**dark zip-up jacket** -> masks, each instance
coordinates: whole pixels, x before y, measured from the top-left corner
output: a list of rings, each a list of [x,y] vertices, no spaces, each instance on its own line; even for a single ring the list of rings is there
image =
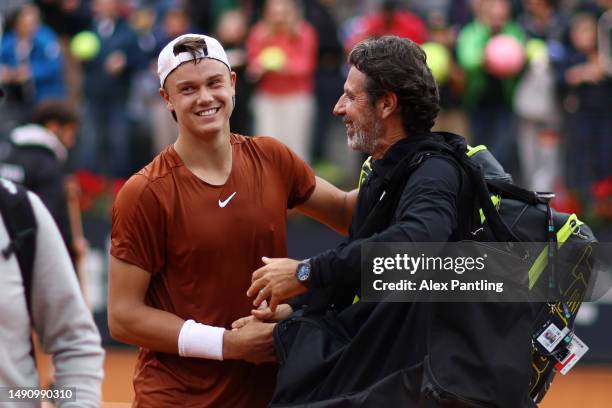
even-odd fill
[[[73,258],[72,243],[72,238],[65,191],[65,175],[64,164],[68,152],[55,136],[42,126],[31,124],[19,127],[13,130],[10,139],[10,143],[3,144],[0,150],[0,176],[4,177],[24,186],[39,196],[51,214],[57,225],[68,250]]]
[[[312,271],[311,284],[312,288],[325,288],[338,285],[358,288],[360,281],[361,248],[364,243],[383,242],[444,242],[457,239],[456,231],[459,224],[458,203],[464,177],[456,164],[444,157],[433,157],[423,162],[409,178],[403,190],[391,224],[369,238],[355,239],[356,234],[364,223],[369,213],[383,193],[383,178],[403,159],[421,151],[421,144],[431,137],[443,142],[444,137],[434,134],[428,134],[405,138],[391,146],[382,159],[372,162],[372,171],[360,189],[357,204],[350,227],[348,241],[338,247],[311,258]],[[461,140],[452,140],[452,143],[465,143]]]

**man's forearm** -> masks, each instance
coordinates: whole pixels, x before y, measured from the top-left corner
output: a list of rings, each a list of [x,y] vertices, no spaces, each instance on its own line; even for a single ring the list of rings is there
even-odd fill
[[[157,351],[178,354],[178,337],[185,320],[171,313],[153,308],[145,305],[125,307],[125,309],[109,308],[108,320],[110,332],[113,338],[122,342]]]
[[[120,341],[152,350],[169,353],[178,354],[184,357],[206,358],[219,360],[236,359],[259,363],[274,360],[274,352],[272,334],[273,324],[258,322],[249,323],[246,328],[229,331],[219,327],[209,326],[190,321],[185,322],[176,315],[146,306],[132,310],[127,318],[118,318],[109,312],[109,327],[114,338]]]
[[[344,236],[348,235],[348,230],[351,222],[353,211],[355,207],[358,193],[356,189],[349,192],[342,191],[323,179],[317,177],[317,182],[315,190],[309,199],[305,203],[295,208],[300,212],[328,226]]]
[[[191,357],[222,360],[224,356],[222,352],[224,328],[206,325],[191,320],[185,321],[170,313],[145,306],[140,310],[131,310],[130,317],[126,319],[114,319],[112,323],[109,317],[109,324],[113,338],[126,343],[157,351],[169,353],[178,354],[183,357]]]

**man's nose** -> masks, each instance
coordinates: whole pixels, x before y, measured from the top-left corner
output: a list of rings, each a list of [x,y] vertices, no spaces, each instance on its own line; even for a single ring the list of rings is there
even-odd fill
[[[208,103],[212,101],[213,100],[212,95],[206,87],[201,87],[198,93],[198,103]]]
[[[344,109],[345,111],[343,97],[341,96],[334,107],[333,112],[333,114],[337,116],[341,116],[344,115]]]

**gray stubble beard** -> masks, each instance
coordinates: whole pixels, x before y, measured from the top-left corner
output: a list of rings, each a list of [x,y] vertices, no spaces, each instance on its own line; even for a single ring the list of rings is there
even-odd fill
[[[374,121],[374,125],[371,132],[364,131],[362,128],[357,130],[357,131],[352,138],[347,137],[347,146],[353,150],[360,151],[369,155],[372,155],[376,149],[382,132],[382,124],[378,121]]]

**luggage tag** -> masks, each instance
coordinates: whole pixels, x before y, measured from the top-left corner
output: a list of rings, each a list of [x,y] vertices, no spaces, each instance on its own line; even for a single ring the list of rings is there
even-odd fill
[[[580,339],[574,334],[568,346],[562,350],[554,354],[554,356],[558,361],[555,367],[562,375],[566,375],[590,348]]]
[[[533,342],[540,354],[548,356],[566,349],[571,342],[573,335],[570,330],[558,316],[554,315],[550,315],[538,329],[533,333],[532,338]]]

